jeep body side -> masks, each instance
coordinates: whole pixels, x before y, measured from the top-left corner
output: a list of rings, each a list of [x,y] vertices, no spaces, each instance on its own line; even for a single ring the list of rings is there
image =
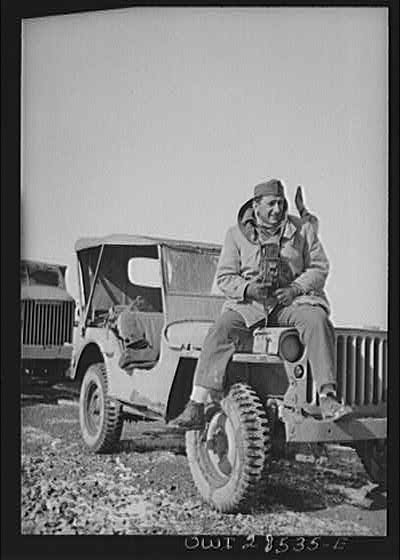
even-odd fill
[[[112,236],[103,240],[82,240],[77,246],[81,301],[80,322],[75,336],[71,375],[75,379],[82,379],[88,365],[100,360],[104,362],[109,372],[109,395],[127,405],[141,405],[142,414],[152,416],[156,413],[168,417],[168,405],[175,398],[171,390],[176,373],[181,369],[185,354],[169,344],[165,334],[166,326],[188,317],[207,325],[217,316],[223,303],[223,297],[206,294],[180,293],[179,288],[168,291],[166,287],[169,273],[166,254],[172,259],[187,254],[188,247],[200,259],[213,259],[216,265],[220,248],[206,244],[199,251],[194,244],[168,241],[132,236]],[[151,302],[152,311],[137,311],[152,333],[152,344],[159,347],[159,357],[150,368],[133,367],[127,370],[119,368],[118,363],[124,345],[112,329],[105,327],[110,308],[126,308],[139,296]],[[129,282],[127,275],[128,261],[134,258],[145,258],[157,260],[160,266],[160,287],[153,287],[135,285]],[[97,273],[96,282],[91,283]]]

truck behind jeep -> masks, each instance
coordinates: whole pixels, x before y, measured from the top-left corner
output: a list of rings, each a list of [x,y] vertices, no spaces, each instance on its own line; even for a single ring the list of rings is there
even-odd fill
[[[56,264],[30,260],[21,260],[20,265],[21,295],[21,367],[23,379],[36,379],[50,381],[64,378],[69,368],[72,354],[72,344],[75,307],[75,300],[66,292],[65,277],[66,266]]]
[[[207,331],[220,313],[224,298],[213,288],[216,269],[221,247],[213,244],[128,235],[113,235],[101,238],[85,238],[76,242],[80,287],[80,319],[73,350],[71,377],[81,383],[79,414],[82,436],[88,448],[97,453],[111,452],[117,448],[124,421],[163,419],[169,421],[181,413],[190,395],[194,371]],[[338,442],[355,448],[371,478],[380,485],[386,483],[386,407],[388,383],[387,372],[387,336],[385,331],[344,328],[336,329],[336,354],[338,393],[340,400],[353,406],[354,414],[335,422],[321,420],[318,397],[313,381],[306,349],[294,328],[267,328],[255,332],[252,350],[235,353],[226,371],[224,393],[211,398],[206,408],[206,429],[186,433],[186,451],[193,479],[202,497],[220,511],[230,512],[247,510],[268,480],[270,459],[282,452],[287,443],[322,442]]]

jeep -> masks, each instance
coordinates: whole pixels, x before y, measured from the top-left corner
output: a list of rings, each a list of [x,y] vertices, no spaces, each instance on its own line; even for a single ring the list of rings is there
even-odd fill
[[[182,412],[190,395],[194,371],[208,330],[220,313],[225,298],[214,290],[214,279],[221,245],[128,235],[112,235],[101,238],[80,239],[76,244],[80,289],[80,319],[74,342],[71,377],[81,383],[79,412],[82,437],[89,449],[98,453],[111,452],[119,441],[124,420],[172,420]],[[235,353],[227,368],[223,394],[211,396],[206,409],[206,429],[186,432],[186,452],[193,479],[202,497],[219,511],[230,512],[247,510],[267,480],[271,457],[293,444],[338,442],[355,448],[372,480],[384,485],[386,477],[387,333],[380,330],[336,328],[336,352],[338,397],[353,407],[354,414],[335,423],[321,419],[318,397],[307,358],[307,351],[294,328],[266,328],[254,330],[254,341],[251,351]]]

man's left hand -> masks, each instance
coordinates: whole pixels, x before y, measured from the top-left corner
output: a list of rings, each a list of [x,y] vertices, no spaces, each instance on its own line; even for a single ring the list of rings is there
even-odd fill
[[[277,289],[274,293],[277,299],[278,303],[284,306],[289,306],[293,301],[296,295],[295,291],[293,288],[289,287],[287,288],[283,288]]]

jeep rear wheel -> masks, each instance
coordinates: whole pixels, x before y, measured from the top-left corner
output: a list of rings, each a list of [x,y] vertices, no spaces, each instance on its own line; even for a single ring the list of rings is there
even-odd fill
[[[120,438],[123,422],[121,414],[121,408],[119,404],[108,396],[107,374],[105,365],[102,363],[97,363],[90,366],[86,372],[82,382],[80,394],[79,412],[81,432],[84,442],[90,450],[99,453],[104,453],[112,451]]]
[[[372,481],[383,486],[386,486],[387,480],[387,439],[381,439],[379,440],[364,440],[356,444],[356,450],[362,462],[365,469]]]
[[[232,386],[227,396],[221,401],[220,405],[206,412],[208,422],[204,431],[190,431],[186,433],[186,450],[193,479],[202,497],[217,509],[224,512],[244,511],[250,507],[264,482],[263,478],[268,470],[270,455],[270,441],[268,421],[263,405],[254,390],[246,384],[238,383]]]

